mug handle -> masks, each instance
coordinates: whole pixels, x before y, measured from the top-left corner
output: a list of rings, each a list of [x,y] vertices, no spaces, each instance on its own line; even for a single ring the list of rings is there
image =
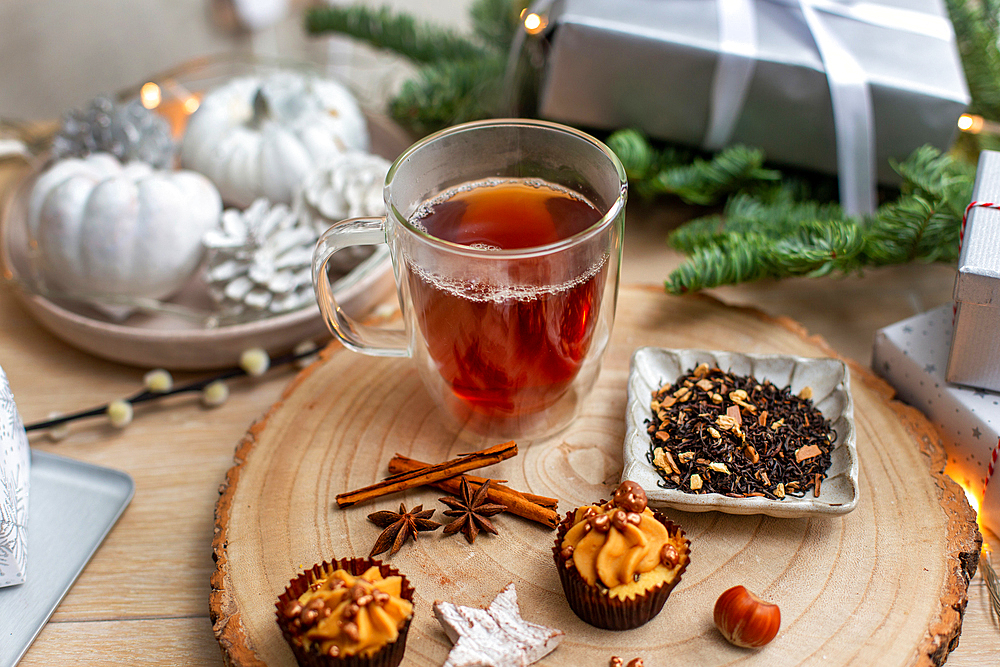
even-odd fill
[[[338,340],[348,348],[373,356],[410,357],[406,331],[380,328],[360,323],[345,313],[336,301],[327,268],[330,259],[337,250],[356,245],[375,245],[386,242],[385,218],[352,218],[336,223],[325,231],[318,240],[313,253],[312,270],[312,279],[318,305],[328,327]]]

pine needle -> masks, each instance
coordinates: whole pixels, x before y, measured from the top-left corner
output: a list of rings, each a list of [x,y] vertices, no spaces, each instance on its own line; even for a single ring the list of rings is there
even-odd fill
[[[766,183],[780,180],[780,172],[763,168],[764,154],[761,150],[737,145],[724,149],[708,161],[697,157],[691,165],[679,166],[661,171],[652,180],[653,187],[660,192],[674,194],[689,203],[703,205],[715,204],[731,194]]]

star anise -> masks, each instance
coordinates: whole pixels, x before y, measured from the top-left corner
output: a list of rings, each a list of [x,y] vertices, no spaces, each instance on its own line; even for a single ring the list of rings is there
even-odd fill
[[[461,530],[469,543],[473,543],[480,529],[495,535],[497,531],[495,527],[487,517],[497,514],[507,509],[505,505],[485,502],[491,480],[487,480],[473,493],[467,480],[463,475],[460,484],[460,497],[450,497],[440,498],[440,501],[452,508],[444,511],[445,516],[458,517],[444,527],[444,532],[447,536]]]
[[[434,509],[422,510],[422,505],[418,505],[408,512],[401,502],[398,513],[387,510],[379,511],[368,515],[368,519],[383,529],[370,553],[369,558],[390,550],[389,556],[393,555],[398,551],[405,541],[411,537],[415,540],[418,532],[435,530],[442,525],[430,518],[434,513]]]

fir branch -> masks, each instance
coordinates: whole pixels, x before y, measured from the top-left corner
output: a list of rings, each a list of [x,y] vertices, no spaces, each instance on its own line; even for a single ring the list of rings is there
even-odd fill
[[[765,250],[768,242],[763,236],[751,234],[722,234],[718,236],[715,243],[700,247],[687,258],[686,262],[672,272],[666,280],[665,287],[668,292],[674,294],[681,294],[724,285],[759,280],[771,274]]]
[[[780,179],[780,172],[763,168],[764,154],[762,150],[736,145],[722,150],[708,161],[697,157],[690,165],[678,166],[660,171],[652,180],[651,184],[654,191],[676,195],[686,202],[701,205],[715,204],[730,194],[751,189],[765,183],[773,183]]]
[[[407,81],[396,98],[390,104],[391,115],[420,136],[454,124],[495,116],[500,103],[500,87],[498,83],[503,75],[504,62],[498,58],[485,58],[480,60],[446,62],[420,72],[418,79]]]
[[[375,9],[362,6],[312,8],[306,12],[306,29],[312,34],[337,32],[359,39],[377,48],[386,48],[423,66],[416,79],[405,82],[398,96],[390,102],[390,112],[394,119],[415,134],[423,135],[458,123],[500,116],[504,76],[510,44],[519,25],[519,14],[528,3],[524,0],[477,0],[470,9],[474,34],[469,38],[419,22],[409,15],[394,13],[387,8]]]
[[[616,155],[622,163],[630,182],[636,182],[646,180],[652,172],[656,159],[656,151],[650,142],[638,131],[634,129],[627,129],[613,133],[606,141],[607,145]]]
[[[411,15],[394,13],[388,8],[322,6],[309,8],[306,12],[306,30],[314,35],[330,32],[341,33],[366,42],[376,48],[389,49],[413,61],[426,64],[454,60],[476,60],[488,55],[483,48],[449,30],[441,29],[427,23],[416,21]]]
[[[756,232],[774,240],[795,232],[805,223],[839,220],[844,218],[839,205],[811,200],[798,201],[790,188],[777,188],[769,198],[740,193],[730,198],[722,214],[705,216],[692,220],[676,230],[668,238],[669,245],[682,252],[689,253],[699,247],[712,243],[719,233],[743,233]]]
[[[972,100],[969,111],[993,120],[1000,120],[1000,58],[998,18],[1000,7],[998,0],[944,0],[956,34],[956,42]]]
[[[840,221],[814,221],[802,224],[795,232],[771,242],[766,249],[766,253],[772,277],[798,276],[817,277],[825,276],[834,272],[847,273],[861,266],[860,256],[865,244],[862,231],[854,221],[848,219]]]
[[[971,164],[958,160],[929,146],[920,147],[904,162],[891,161],[892,168],[904,179],[900,191],[905,195],[922,196],[935,203],[936,207],[944,207],[952,215],[960,218],[964,214],[964,210],[970,199],[975,177],[975,167]]]
[[[960,216],[939,209],[940,200],[934,201],[919,194],[906,197],[902,197],[897,201],[882,206],[868,230],[865,252],[868,263],[874,266],[905,263],[914,261],[929,262],[953,262],[957,260],[960,225]]]
[[[731,197],[722,215],[705,216],[685,223],[667,238],[670,245],[688,254],[687,261],[666,279],[666,291],[677,294],[723,284],[792,276],[823,276],[835,273],[846,274],[870,267],[911,262],[956,262],[960,224],[965,204],[970,201],[974,177],[971,167],[931,147],[921,147],[902,163],[893,164],[903,179],[900,197],[882,205],[871,219],[859,220],[844,216],[838,205],[811,200],[797,201],[794,186],[768,189],[759,194],[740,193]]]
[[[506,54],[512,43],[516,32],[520,26],[520,14],[529,4],[528,0],[479,0],[470,7],[470,15],[474,33],[482,43],[495,52]]]

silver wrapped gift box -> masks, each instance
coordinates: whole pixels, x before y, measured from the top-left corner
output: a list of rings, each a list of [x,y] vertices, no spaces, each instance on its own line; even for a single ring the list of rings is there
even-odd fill
[[[1000,208],[1000,152],[983,151],[980,156],[971,204],[963,225],[962,241],[954,290],[954,327],[945,379],[951,382],[994,391],[1000,391]]]
[[[26,577],[28,501],[30,453],[28,439],[21,419],[18,412],[4,371],[0,367],[0,587],[23,583]]]
[[[531,10],[547,16],[545,55],[536,113],[543,118],[602,130],[636,127],[653,137],[712,150],[736,143],[763,148],[771,161],[840,175],[843,192],[846,169],[870,183],[871,192],[859,194],[862,207],[872,208],[875,180],[894,181],[888,158],[903,159],[924,143],[947,149],[955,135],[959,116],[967,109],[969,97],[950,22],[940,0],[877,0],[871,3],[830,0],[559,0],[534,4]]]

